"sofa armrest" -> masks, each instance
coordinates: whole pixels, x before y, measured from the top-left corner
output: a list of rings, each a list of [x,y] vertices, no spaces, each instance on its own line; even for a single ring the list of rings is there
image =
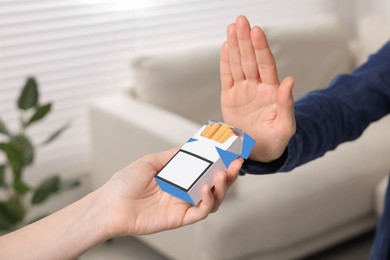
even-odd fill
[[[199,129],[199,125],[180,116],[167,111],[147,104],[137,100],[124,94],[114,94],[94,101],[90,107],[92,170],[91,181],[94,189],[98,187],[108,180],[113,173],[122,168],[146,154],[158,152],[174,147],[180,146],[186,142],[189,137]]]
[[[375,211],[378,217],[379,217],[382,215],[384,207],[386,190],[387,190],[388,186],[388,180],[389,176],[387,176],[381,180],[376,187],[375,192]]]

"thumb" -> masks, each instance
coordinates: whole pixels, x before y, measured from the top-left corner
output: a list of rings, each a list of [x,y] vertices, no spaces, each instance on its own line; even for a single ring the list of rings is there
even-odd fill
[[[281,83],[278,90],[277,105],[277,121],[282,125],[291,131],[295,131],[295,126],[294,105],[294,101],[292,93],[293,87],[295,82],[293,77],[286,77]]]

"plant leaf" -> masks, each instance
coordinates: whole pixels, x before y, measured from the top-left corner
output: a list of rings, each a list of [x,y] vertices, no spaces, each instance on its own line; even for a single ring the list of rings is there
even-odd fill
[[[5,134],[9,136],[10,135],[8,130],[4,122],[0,119],[0,133],[1,133]]]
[[[26,124],[25,127],[26,127],[37,121],[38,121],[44,118],[51,110],[51,103],[49,103],[42,106],[38,106],[35,112]]]
[[[5,202],[1,201],[0,204],[0,230],[3,231],[7,231],[11,229],[17,222],[17,218],[10,210]]]
[[[0,165],[0,187],[6,187],[5,178],[5,172],[6,166],[4,165]]]
[[[23,110],[26,110],[30,108],[35,106],[38,102],[39,97],[38,86],[36,81],[34,78],[30,77],[31,78],[28,78],[17,101],[18,107]]]
[[[60,192],[61,192],[72,189],[77,187],[81,184],[80,180],[76,179],[69,179],[65,180],[61,180],[60,187]]]
[[[34,192],[32,199],[32,204],[39,204],[43,202],[50,196],[55,193],[59,191],[60,187],[60,181],[61,181],[59,176],[53,176],[48,178],[39,185]]]
[[[15,190],[17,191],[19,195],[24,195],[28,192],[30,191],[30,187],[23,181],[20,179],[18,179],[14,181],[14,185],[13,185]]]
[[[32,164],[34,159],[34,148],[28,137],[24,135],[16,135],[11,137],[10,143],[14,146],[22,153],[23,161],[23,165],[26,166]]]
[[[19,150],[20,149],[11,143],[0,143],[0,150],[1,150],[6,154],[8,161],[9,164],[14,175],[15,180],[20,178],[21,176],[22,169],[24,164],[23,153]]]
[[[41,145],[45,145],[50,143],[59,137],[66,129],[70,127],[70,123],[68,123],[66,124],[57,130],[48,137],[45,141],[41,143]]]
[[[18,199],[11,199],[7,201],[1,201],[0,204],[0,230],[12,230],[13,227],[24,219],[25,213],[26,211],[23,206],[20,200]]]

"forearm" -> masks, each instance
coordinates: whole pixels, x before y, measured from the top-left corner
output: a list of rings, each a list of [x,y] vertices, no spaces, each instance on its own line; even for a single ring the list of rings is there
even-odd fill
[[[371,57],[368,62],[349,75],[341,75],[335,78],[328,88],[312,92],[296,103],[295,109],[296,113],[297,129],[295,136],[290,142],[288,147],[289,153],[288,158],[280,170],[283,171],[289,171],[295,167],[317,158],[329,151],[334,149],[340,144],[349,141],[357,139],[370,124],[390,113],[390,41],[376,54]]]
[[[371,123],[390,113],[390,41],[377,54],[373,55],[367,63],[349,75],[341,75],[335,78],[328,88],[311,92],[295,103],[295,112],[297,129],[295,134],[289,143],[283,157],[272,163],[264,163],[252,161],[246,161],[241,173],[248,173],[263,174],[284,171],[290,171],[296,167],[321,156],[328,151],[334,149],[341,143],[358,138],[367,127]]]
[[[107,219],[106,214],[106,208],[111,204],[103,202],[98,190],[61,210],[43,219],[7,235],[0,237],[0,246],[1,250],[0,259],[73,259],[80,255],[89,249],[109,238],[108,231],[106,227]]]

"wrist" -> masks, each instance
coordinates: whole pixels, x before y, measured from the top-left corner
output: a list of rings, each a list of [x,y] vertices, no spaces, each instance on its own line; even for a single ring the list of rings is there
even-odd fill
[[[115,217],[115,213],[113,209],[116,202],[112,195],[106,187],[105,185],[94,191],[91,195],[94,197],[93,207],[91,207],[91,215],[96,215],[96,223],[100,226],[96,227],[99,228],[101,233],[100,232],[101,239],[106,240],[118,236],[118,235],[112,224],[116,222],[112,220],[114,215]]]
[[[100,206],[98,207],[102,209],[101,222],[102,226],[104,226],[104,235],[107,239],[115,237],[127,235],[131,235],[135,234],[134,229],[134,225],[136,216],[133,214],[137,211],[132,208],[133,204],[130,199],[126,195],[121,193],[121,190],[129,188],[127,186],[123,187],[124,184],[122,180],[117,178],[112,178],[104,185],[96,191]]]
[[[276,167],[283,164],[287,158],[288,154],[288,147],[286,147],[282,152],[272,156],[265,156],[255,152],[252,157],[252,155],[251,154],[250,158],[252,161],[256,161],[261,163],[273,165]]]
[[[275,160],[268,162],[264,162],[256,160],[251,158],[245,161],[240,171],[240,175],[244,175],[248,173],[253,174],[269,174],[279,172],[284,166],[288,158],[288,149],[286,148],[282,155],[278,158]]]
[[[57,258],[56,255],[66,251],[69,258],[75,258],[93,247],[109,238],[106,226],[105,208],[107,208],[100,198],[100,191],[96,190],[83,198],[60,211],[54,214],[52,219],[54,226],[58,220],[63,219],[62,226],[56,231],[57,235],[53,235],[53,238],[57,237],[61,237],[53,248],[55,251],[53,259]],[[78,241],[76,245],[75,241]],[[62,257],[59,254],[58,257]]]
[[[104,241],[110,238],[107,222],[107,211],[109,204],[103,199],[104,197],[100,189],[98,189],[85,196],[85,197],[71,205],[69,209],[64,209],[68,211],[69,217],[74,219],[74,221],[69,222],[66,229],[69,236],[66,238],[71,241],[75,239],[80,240],[79,245],[83,250],[87,250]],[[82,234],[86,235],[83,239]],[[71,214],[75,214],[72,217]],[[71,244],[75,242],[70,242]]]
[[[249,157],[252,160],[264,163],[269,163],[273,161],[278,160],[284,153],[286,149],[285,145],[284,148],[278,148],[272,147],[273,149],[268,148],[261,145],[261,143],[256,143]]]

